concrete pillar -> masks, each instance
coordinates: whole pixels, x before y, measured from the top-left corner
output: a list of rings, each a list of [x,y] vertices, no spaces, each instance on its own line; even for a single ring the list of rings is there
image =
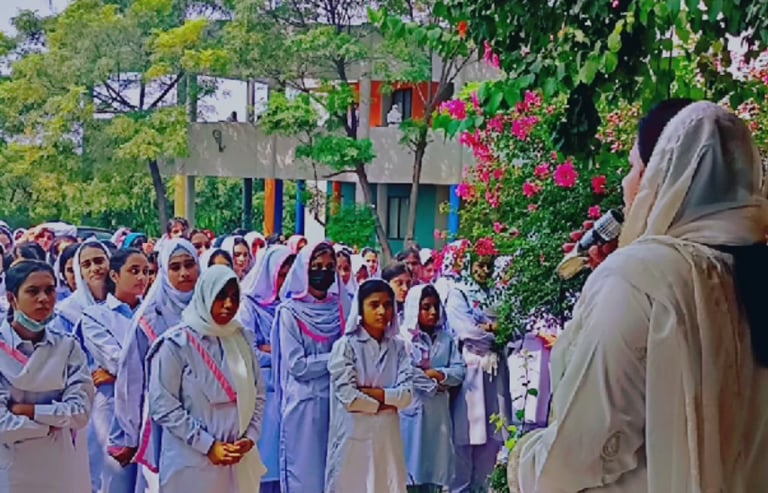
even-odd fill
[[[376,211],[384,229],[386,234],[388,232],[388,223],[387,219],[388,209],[388,185],[383,183],[377,185]]]
[[[185,175],[184,206],[186,212],[185,216],[188,220],[191,228],[195,226],[195,206],[196,190],[195,186],[196,180],[196,176]]]

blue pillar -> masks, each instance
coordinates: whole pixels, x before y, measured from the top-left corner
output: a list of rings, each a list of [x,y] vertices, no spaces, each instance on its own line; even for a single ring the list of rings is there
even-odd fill
[[[305,229],[305,225],[304,221],[305,211],[304,203],[303,203],[305,187],[305,183],[302,179],[296,182],[297,186],[296,206],[295,225],[295,234],[304,235]]]
[[[457,185],[450,186],[449,194],[450,208],[448,220],[448,228],[449,240],[455,240],[459,232],[460,220],[459,214],[460,204],[460,198],[457,193]]]
[[[284,206],[283,201],[283,180],[275,180],[274,211],[274,231],[279,234],[282,233],[283,210]]]

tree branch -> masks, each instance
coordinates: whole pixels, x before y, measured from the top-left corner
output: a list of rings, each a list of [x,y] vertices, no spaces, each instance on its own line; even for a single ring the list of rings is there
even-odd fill
[[[147,109],[151,110],[156,108],[168,94],[179,82],[185,73],[184,71],[180,71],[172,82],[168,84],[168,85],[158,97]]]
[[[121,95],[118,90],[114,89],[107,80],[102,81],[105,88],[110,95],[113,99],[113,103],[115,100],[128,108],[132,110],[137,110],[136,106],[127,101],[124,96]]]
[[[346,170],[342,170],[330,173],[322,176],[322,178],[326,180],[340,176],[344,174],[351,173],[355,173],[355,169],[344,169]]]

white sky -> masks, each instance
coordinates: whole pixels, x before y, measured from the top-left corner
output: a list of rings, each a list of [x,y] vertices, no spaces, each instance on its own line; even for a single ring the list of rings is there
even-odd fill
[[[247,93],[245,83],[237,81],[223,81],[219,86],[217,93],[200,101],[199,106],[204,113],[204,121],[216,121],[225,120],[233,111],[237,112],[239,121],[245,121],[247,102]],[[11,19],[17,15],[19,10],[26,9],[36,11],[42,15],[48,15],[62,11],[70,1],[66,0],[0,0],[0,30],[7,33],[12,32]],[[258,114],[266,102],[266,86],[256,88],[256,110]]]

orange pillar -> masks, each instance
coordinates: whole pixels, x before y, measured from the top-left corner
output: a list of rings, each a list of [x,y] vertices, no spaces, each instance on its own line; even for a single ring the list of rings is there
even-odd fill
[[[264,182],[265,187],[264,206],[264,230],[263,232],[264,236],[268,237],[275,233],[275,222],[276,184],[276,179],[265,179]]]
[[[335,180],[332,184],[332,194],[331,215],[334,215],[338,214],[341,208],[342,194],[342,183]]]

